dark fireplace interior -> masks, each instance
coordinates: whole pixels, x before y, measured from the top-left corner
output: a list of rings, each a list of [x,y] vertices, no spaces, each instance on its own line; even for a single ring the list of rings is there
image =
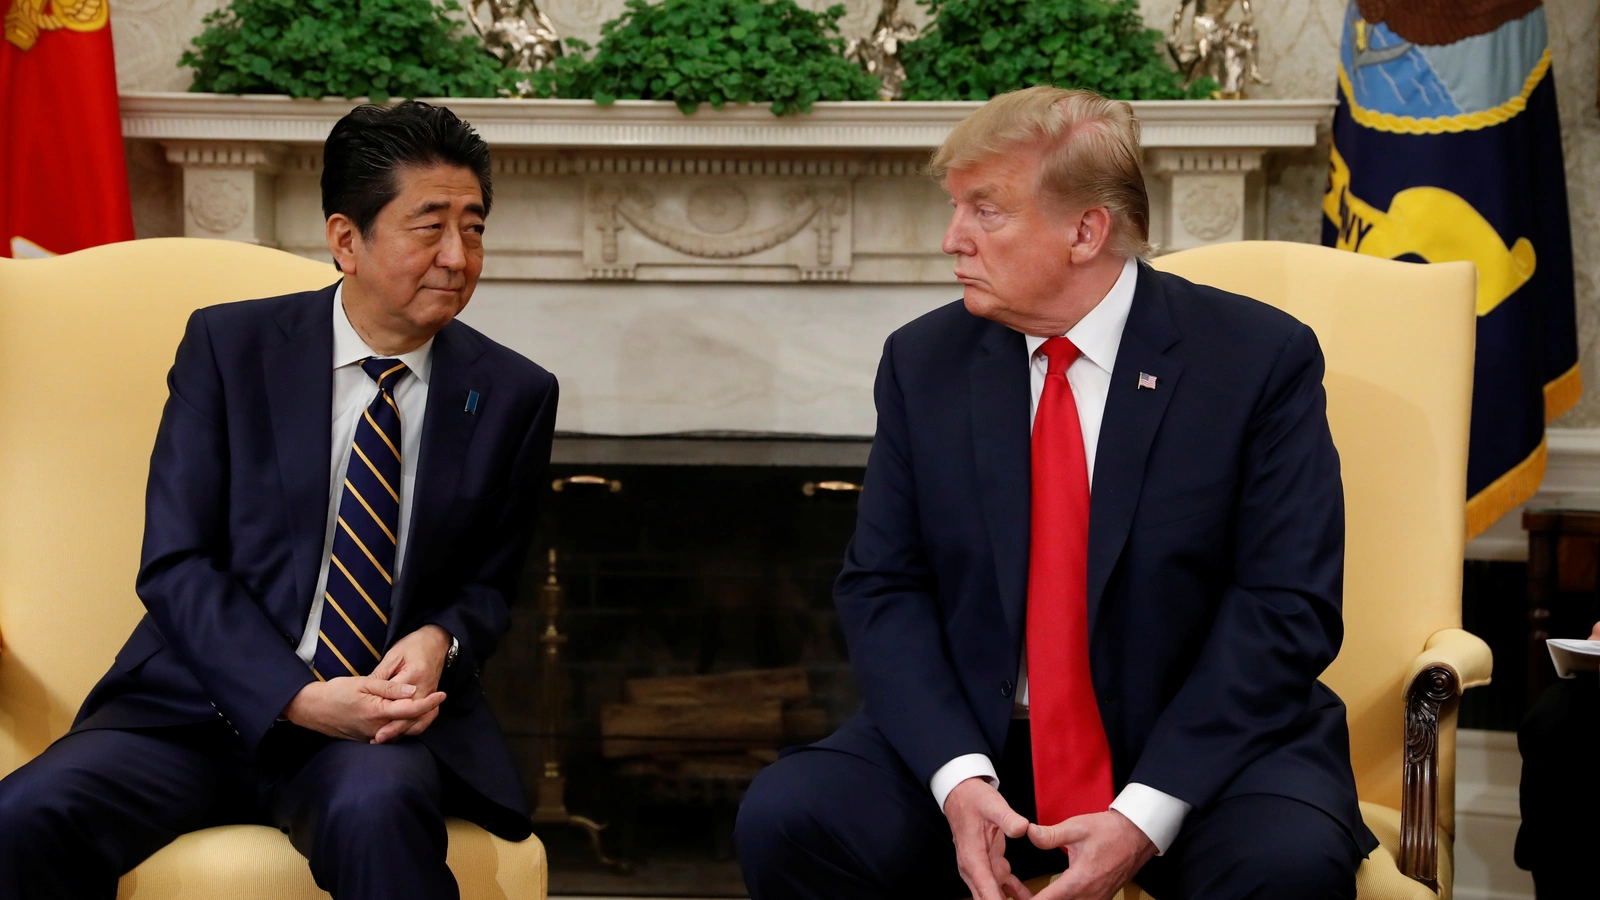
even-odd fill
[[[507,639],[483,671],[483,686],[509,738],[536,806],[536,833],[549,848],[551,894],[621,896],[736,897],[745,895],[731,843],[733,817],[750,777],[785,745],[815,740],[840,725],[859,705],[830,591],[852,530],[862,466],[827,464],[864,459],[864,447],[819,454],[824,464],[759,465],[735,463],[714,465],[569,462],[552,465],[542,501],[539,524]],[[568,815],[603,823],[597,852],[588,831]],[[756,456],[794,461],[794,453]]]

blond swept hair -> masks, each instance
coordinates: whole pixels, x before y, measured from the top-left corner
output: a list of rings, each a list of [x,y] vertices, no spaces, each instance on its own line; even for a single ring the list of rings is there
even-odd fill
[[[1037,188],[1047,202],[1071,209],[1108,208],[1112,224],[1107,246],[1112,253],[1129,258],[1149,257],[1149,202],[1143,174],[1139,123],[1130,105],[1089,91],[1038,86],[997,95],[957,125],[930,159],[930,172],[942,182],[949,171],[968,169],[990,159],[1025,147],[1044,146]]]

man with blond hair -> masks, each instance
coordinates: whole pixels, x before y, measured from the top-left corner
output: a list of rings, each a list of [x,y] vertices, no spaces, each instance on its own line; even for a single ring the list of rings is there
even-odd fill
[[[782,758],[756,778],[740,810],[735,839],[752,898],[1031,898],[1024,879],[1067,870],[1038,900],[1106,899],[1132,879],[1157,898],[1354,898],[1356,868],[1377,843],[1359,817],[1343,704],[1317,679],[1342,642],[1343,513],[1339,463],[1326,420],[1322,356],[1312,330],[1272,307],[1151,270],[1138,124],[1129,105],[1085,92],[1039,87],[995,97],[955,129],[931,161],[955,208],[942,248],[954,256],[964,298],[905,325],[886,341],[875,391],[879,419],[854,535],[835,592],[865,707],[831,737]]]

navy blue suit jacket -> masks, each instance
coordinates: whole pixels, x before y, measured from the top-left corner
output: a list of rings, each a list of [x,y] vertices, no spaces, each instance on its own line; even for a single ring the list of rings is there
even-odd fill
[[[330,491],[333,290],[332,286],[322,290],[210,307],[192,314],[168,378],[169,392],[151,459],[142,560],[135,588],[148,611],[80,711],[73,729],[146,727],[225,720],[237,731],[247,751],[255,751],[293,697],[314,677],[294,652],[307,621],[321,561]],[[553,375],[460,322],[451,322],[435,336],[407,556],[393,594],[387,645],[427,624],[438,624],[460,641],[460,656],[440,685],[450,695],[433,725],[419,738],[453,772],[489,801],[480,824],[515,840],[530,833],[526,802],[511,754],[480,692],[476,671],[504,634],[551,447],[558,392]],[[469,390],[480,394],[475,414],[464,410]]]
[[[1311,803],[1340,821],[1366,853],[1376,844],[1358,814],[1344,706],[1317,678],[1340,649],[1344,522],[1339,462],[1326,421],[1322,355],[1312,330],[1275,308],[1141,267],[1105,407],[1093,474],[1088,563],[1088,612],[1093,680],[1113,759],[1115,790],[1137,781],[1203,809],[1228,796],[1266,792]],[[908,768],[923,783],[954,757],[979,752],[999,761],[1006,740],[1025,629],[1030,520],[1030,379],[1024,335],[969,313],[959,301],[906,324],[886,341],[875,389],[878,422],[853,537],[835,591],[865,709],[821,745]],[[1139,373],[1157,376],[1155,390],[1138,388]]]

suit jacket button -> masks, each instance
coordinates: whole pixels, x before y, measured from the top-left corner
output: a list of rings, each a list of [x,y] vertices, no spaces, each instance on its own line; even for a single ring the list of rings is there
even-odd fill
[[[1014,684],[1009,680],[1004,680],[1001,682],[1000,691],[1002,696],[1006,698],[1012,698],[1014,691]]]

